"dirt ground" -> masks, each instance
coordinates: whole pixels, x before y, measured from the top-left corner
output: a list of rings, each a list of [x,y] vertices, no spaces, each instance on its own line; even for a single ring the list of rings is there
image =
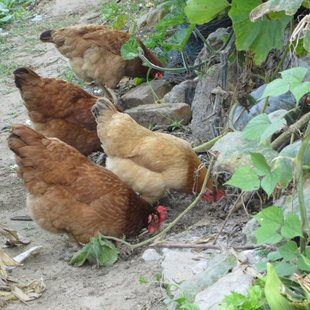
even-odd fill
[[[97,269],[91,266],[86,266],[79,268],[69,266],[65,258],[69,255],[70,246],[66,236],[52,234],[40,229],[35,222],[16,221],[11,219],[17,216],[29,216],[28,210],[25,205],[25,191],[22,180],[18,179],[14,170],[14,160],[13,153],[7,148],[6,139],[10,126],[14,123],[20,123],[27,124],[28,117],[17,89],[14,84],[13,77],[9,76],[0,81],[0,126],[1,130],[0,135],[0,181],[1,185],[0,198],[0,222],[22,235],[31,244],[12,248],[3,248],[9,255],[14,256],[36,245],[44,246],[43,251],[38,255],[27,260],[22,267],[16,268],[9,273],[10,277],[26,283],[42,278],[46,286],[46,290],[39,299],[29,302],[29,306],[22,303],[4,306],[6,310],[33,309],[59,309],[64,310],[93,309],[122,310],[150,309],[154,310],[166,308],[162,300],[166,297],[165,290],[153,284],[139,284],[139,277],[143,276],[146,280],[156,280],[156,273],[161,273],[160,261],[145,262],[140,258],[145,248],[120,259],[114,266]],[[66,65],[66,61],[58,52],[53,45],[45,45],[38,40],[40,29],[45,29],[44,20],[48,21],[48,15],[57,14],[62,11],[62,7],[70,8],[72,22],[81,23],[85,21],[85,15],[96,14],[96,10],[85,9],[85,1],[70,1],[45,1],[38,9],[43,19],[38,25],[38,32],[30,35],[34,37],[31,54],[22,48],[26,40],[30,39],[26,30],[24,34],[19,33],[16,37],[12,37],[9,42],[12,52],[19,49],[14,56],[13,66],[24,65],[29,66],[44,77],[57,77]],[[171,231],[170,236],[187,229],[201,219],[202,223],[197,229],[196,233],[205,238],[215,235],[226,216],[222,208],[214,206],[201,202]],[[161,202],[168,208],[169,214],[166,225],[188,206],[194,198],[186,195],[170,195]],[[245,219],[237,214],[224,230],[224,236],[233,230],[237,223],[241,224]],[[195,235],[195,228],[188,232],[188,240]],[[98,1],[86,1],[89,5]]]

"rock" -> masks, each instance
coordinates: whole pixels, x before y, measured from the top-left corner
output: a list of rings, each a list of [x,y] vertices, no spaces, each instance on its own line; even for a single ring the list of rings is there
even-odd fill
[[[159,99],[162,99],[172,88],[171,84],[164,80],[154,80],[149,83],[151,85],[144,83],[128,92],[119,99],[118,103],[123,109],[127,109],[131,108],[136,107],[143,104],[149,104],[153,103],[157,100],[154,96],[152,90],[153,90],[158,98]]]
[[[218,80],[220,64],[213,67],[213,72],[209,71],[207,76],[202,78],[198,83],[195,94],[192,104],[192,110],[193,116],[191,124],[192,134],[203,141],[207,141],[214,138],[212,124],[217,116],[213,113],[214,99],[214,95],[212,95],[212,90],[218,86]],[[236,76],[238,76],[237,70],[239,65],[228,63],[227,76],[227,85],[232,84],[233,86],[236,82]]]
[[[143,254],[141,258],[145,261],[148,261],[159,260],[163,257],[160,254],[159,255],[155,249],[147,249]]]
[[[184,125],[188,124],[190,121],[192,116],[190,106],[185,103],[170,103],[160,104],[157,103],[153,104],[147,104],[141,105],[131,109],[125,111],[138,123],[143,126],[148,128],[151,124],[152,127],[156,125],[171,125],[173,121],[179,121],[183,120],[181,124]]]
[[[187,80],[183,82],[178,85],[174,86],[170,92],[166,94],[162,100],[163,103],[169,102],[172,103],[177,103],[184,102],[190,105],[191,105],[192,102],[194,97],[196,88],[199,80],[200,79],[196,78],[193,80]]]
[[[162,264],[163,272],[163,277],[165,282],[174,283],[178,283],[181,281],[189,279],[193,277],[193,276],[202,272],[206,269],[209,256],[199,253],[193,253],[189,251],[180,251],[176,250],[164,249],[164,258]]]
[[[204,271],[200,273],[195,275],[191,278],[185,281],[181,284],[181,288],[188,303],[193,303],[197,294],[202,291],[209,287],[217,281],[222,277],[237,264],[237,259],[229,252],[225,252],[220,254],[215,254],[208,260],[207,265]],[[178,304],[174,302],[170,305],[168,309],[171,310],[180,309]],[[178,291],[174,297],[174,299],[181,297],[181,293]],[[183,262],[184,265],[187,262]]]
[[[217,306],[219,306],[226,295],[230,295],[232,290],[233,291],[243,295],[247,296],[246,289],[252,285],[253,278],[248,275],[243,273],[243,272],[240,268],[234,272],[226,274],[225,276],[221,278],[207,289],[197,294],[195,300],[195,304],[200,307],[200,310],[208,310],[213,305],[212,309],[217,309]]]
[[[136,31],[140,31],[145,27],[155,27],[167,13],[164,7],[162,6],[163,7],[151,8],[148,13],[141,16],[137,21],[137,27]]]

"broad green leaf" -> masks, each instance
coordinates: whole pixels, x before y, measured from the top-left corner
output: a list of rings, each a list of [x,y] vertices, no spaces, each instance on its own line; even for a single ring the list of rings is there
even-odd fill
[[[253,216],[259,223],[262,227],[267,227],[265,228],[273,229],[274,232],[280,228],[283,222],[283,212],[280,208],[272,206],[265,209],[264,209],[257,214]]]
[[[191,0],[193,1],[189,1],[187,5],[184,9],[184,11],[189,19],[191,23],[202,24],[207,23],[217,16],[221,11],[230,6],[230,4],[225,0],[216,0],[218,1],[210,0]]]
[[[267,272],[265,288],[264,289],[266,298],[269,306],[271,310],[292,310],[292,308],[289,303],[286,299],[281,293],[281,288],[282,284],[272,265],[273,264],[267,263]]]
[[[257,271],[262,272],[267,270],[267,261],[263,262],[260,262],[255,264],[255,268],[256,266]]]
[[[271,123],[266,113],[264,113],[257,116],[250,120],[250,121],[245,127],[242,132],[247,139],[251,140],[255,140],[260,137],[263,132],[268,128]]]
[[[282,262],[278,264],[274,266],[274,270],[277,274],[277,275],[282,277],[287,276],[289,276],[298,271],[296,266],[292,264]]]
[[[299,255],[299,251],[296,242],[292,241],[290,241],[284,244],[285,245],[280,246],[278,250],[282,256],[285,261],[290,261],[295,258]]]
[[[295,165],[293,159],[288,157],[280,156],[279,155],[272,163],[272,169],[278,169],[281,171],[281,175],[278,184],[280,186],[283,188],[287,188],[287,187],[293,178],[294,177],[294,173]]]
[[[274,12],[285,11],[286,15],[294,15],[301,5],[302,1],[304,0],[270,0],[260,5],[253,10],[250,15],[251,21],[254,22],[258,19],[265,15],[266,15],[271,12]]]
[[[261,135],[260,138],[260,143],[261,143],[269,138],[282,127],[285,122],[285,120],[284,118],[280,118],[270,124],[264,131]]]
[[[302,270],[304,271],[308,271],[309,273],[310,269],[310,261],[306,256],[302,255],[301,256],[298,260],[297,262],[297,266]]]
[[[254,165],[254,172],[260,176],[264,176],[270,172],[270,167],[267,162],[265,158],[261,153],[256,153],[252,152],[250,153],[252,161]]]
[[[272,171],[261,180],[261,186],[266,193],[267,193],[268,197],[269,198],[273,191],[279,181],[280,180],[282,171],[278,168],[276,168],[276,169]]]
[[[116,19],[113,24],[113,27],[112,28],[119,31],[120,30],[121,30],[125,27],[127,20],[127,19],[126,15],[118,15]]]
[[[288,146],[287,146],[281,151],[279,155],[289,157],[293,159],[296,158],[297,155],[299,151],[301,144],[302,141],[300,140]],[[306,165],[310,165],[310,141],[307,145],[306,150],[304,154],[304,162]]]
[[[310,92],[310,82],[302,82],[302,83],[291,89],[291,91],[295,98],[297,103],[298,103],[302,96],[303,96],[307,93]]]
[[[131,60],[139,56],[139,49],[141,48],[139,44],[136,40],[136,38],[132,35],[128,41],[121,47],[121,54],[124,60]]]
[[[259,189],[260,185],[260,180],[250,167],[239,167],[234,173],[229,181],[224,184],[232,185],[233,186],[238,187],[244,191],[251,191]]]
[[[275,244],[282,240],[282,236],[274,231],[274,229],[268,226],[269,227],[261,227],[257,228],[255,232],[255,236],[257,240],[257,246],[261,244],[267,243],[268,244]]]
[[[296,214],[289,214],[286,218],[284,222],[284,224],[281,229],[281,233],[283,237],[287,239],[291,239],[297,236],[303,237],[301,226],[301,224],[299,218]]]
[[[75,253],[69,263],[69,265],[80,266],[87,262],[91,264],[96,264],[97,267],[104,266],[108,266],[113,265],[116,260],[118,259],[118,255],[119,251],[115,247],[113,243],[105,239],[101,239],[100,233],[98,238],[92,237],[89,243],[86,244],[82,249]]]
[[[277,79],[275,80],[274,80],[267,85],[261,98],[260,99],[264,98],[268,96],[275,96],[273,97],[279,96],[287,92],[290,88],[290,84],[286,81],[282,79]]]
[[[248,51],[249,49],[253,55],[254,53],[254,60],[257,65],[261,64],[266,58],[270,50],[275,48],[281,50],[283,46],[282,39],[284,35],[284,31],[287,25],[292,18],[291,16],[286,16],[278,20],[268,20],[265,16],[253,24],[249,18],[250,12],[262,2],[258,0],[247,1],[249,0],[232,0],[232,7],[229,13],[233,23],[233,27],[236,35],[236,46],[239,51],[242,50]]]
[[[306,75],[307,71],[308,71],[307,68],[301,67],[294,67],[281,72],[280,73],[282,77],[282,79],[287,81],[291,83],[289,84],[301,83]]]
[[[298,58],[302,58],[306,56],[308,53],[308,52],[304,47],[304,39],[302,38],[298,40],[297,39],[293,41],[291,45],[290,46],[290,50],[295,53]]]
[[[179,4],[178,2],[177,5],[173,6],[173,9],[160,21],[156,27],[163,27],[176,26],[189,23],[186,15],[184,11],[184,7],[186,3],[182,1],[182,3],[181,4],[179,0]]]
[[[270,252],[267,257],[268,257],[269,260],[274,261],[278,260],[282,258],[282,256],[279,251],[272,251],[274,252]]]

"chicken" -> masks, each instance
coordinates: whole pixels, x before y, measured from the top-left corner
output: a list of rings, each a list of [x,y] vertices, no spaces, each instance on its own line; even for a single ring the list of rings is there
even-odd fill
[[[7,139],[9,147],[15,154],[17,176],[24,180],[24,184],[27,191],[27,204],[31,211],[33,219],[44,229],[53,233],[66,233],[72,236],[79,242],[86,243],[99,232],[104,235],[119,237],[124,235],[128,237],[137,235],[142,228],[148,228],[150,232],[156,230],[164,219],[166,211],[161,205],[155,209],[147,202],[137,195],[134,191],[112,172],[103,167],[97,165],[81,154],[74,148],[56,138],[49,138],[24,125],[14,124]]]
[[[130,33],[118,31],[99,25],[91,24],[68,27],[56,30],[46,30],[40,35],[40,39],[44,42],[54,43],[60,53],[69,59],[71,67],[77,77],[87,82],[95,81],[104,92],[106,97],[108,97],[116,102],[116,97],[114,93],[111,89],[115,88],[123,76],[146,78],[149,67],[143,65],[141,59],[137,57],[131,60],[124,60],[121,55],[121,48],[130,38]],[[160,67],[164,67],[161,61],[144,46],[141,40],[137,39],[144,53],[144,56],[152,63]],[[156,69],[151,69],[149,76],[151,78],[162,78],[163,72]]]
[[[106,163],[107,168],[111,170],[121,178],[147,201],[153,203],[159,199],[168,191],[174,191],[190,193],[200,192],[207,170],[198,158],[187,141],[168,134],[154,132],[137,124],[128,114],[118,112],[110,101],[106,99],[100,98],[92,109],[92,111],[98,123],[97,127],[98,135],[101,141],[104,151],[108,156]],[[203,199],[208,201],[221,199],[222,194],[219,190],[217,193],[213,187],[213,182],[209,178]]]
[[[34,129],[49,137],[56,137],[74,147],[86,156],[96,151],[102,150],[99,138],[98,139],[96,128],[96,122],[91,112],[91,108],[96,102],[98,97],[93,96],[74,84],[59,79],[51,78],[43,78],[27,67],[21,67],[14,71],[15,81],[16,86],[19,88],[21,96],[24,101]],[[120,108],[116,108],[120,111]]]

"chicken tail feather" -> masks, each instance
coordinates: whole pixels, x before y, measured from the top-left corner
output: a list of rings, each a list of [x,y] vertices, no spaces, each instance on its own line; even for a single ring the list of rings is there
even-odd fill
[[[41,41],[46,42],[55,43],[52,37],[52,31],[54,30],[48,30],[44,31],[42,34],[41,32],[40,39]]]
[[[40,79],[40,76],[30,69],[26,67],[20,67],[13,72],[15,79],[15,83],[16,87],[22,90],[23,83],[28,79],[31,78]]]
[[[7,139],[8,144],[9,148],[17,155],[21,157],[22,153],[21,149],[26,146],[31,145],[38,144],[44,137],[43,135],[39,133],[27,126],[20,124],[14,124],[12,127],[10,134]]]
[[[113,112],[114,113],[118,112],[119,110],[111,101],[105,98],[99,98],[96,103],[92,108],[92,112],[96,119],[97,118],[100,116],[100,111],[103,110],[108,110]]]

